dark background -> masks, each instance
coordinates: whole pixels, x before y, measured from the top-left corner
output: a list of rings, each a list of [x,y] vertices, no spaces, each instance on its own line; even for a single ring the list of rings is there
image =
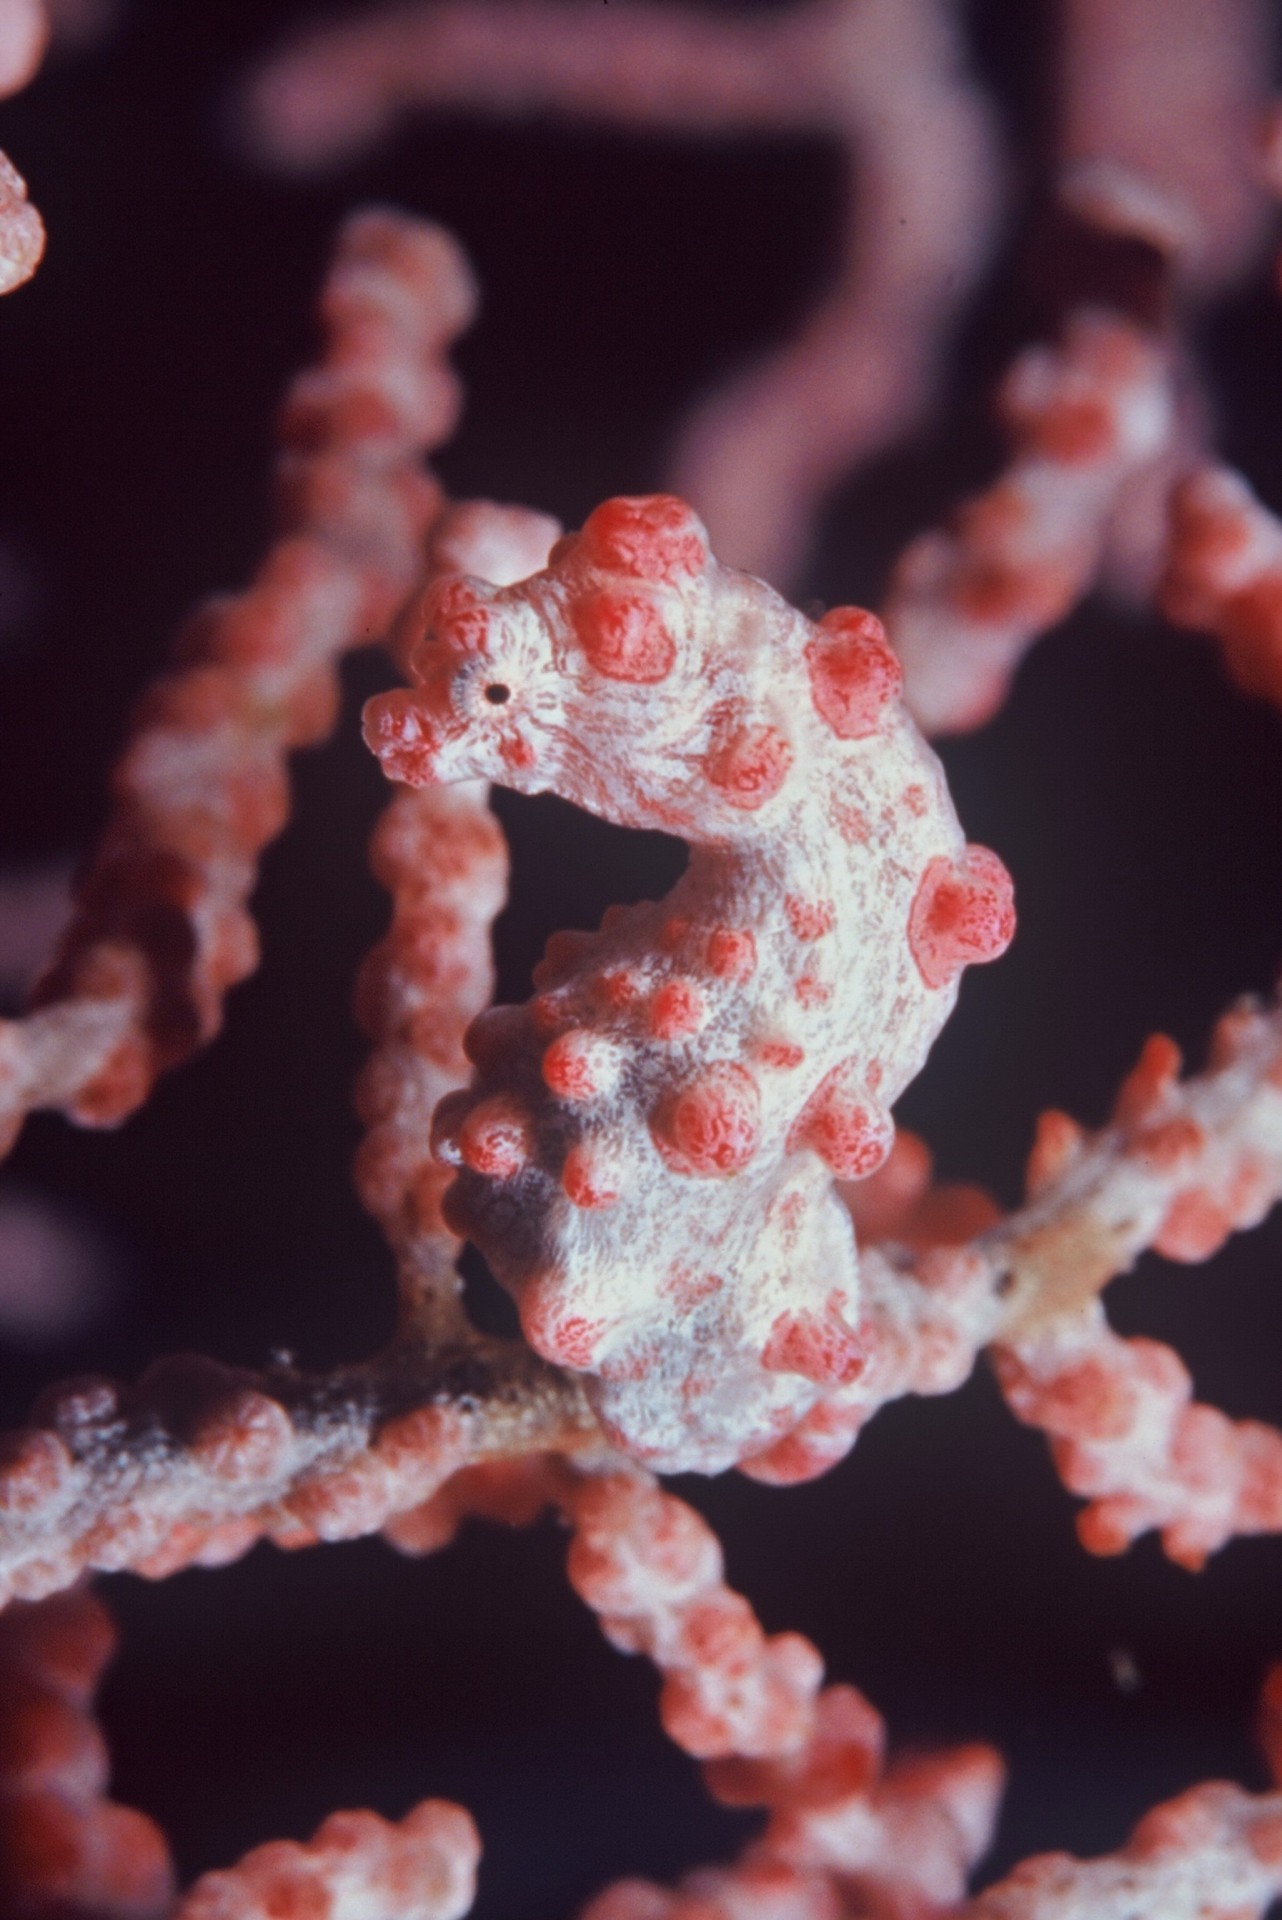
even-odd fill
[[[127,709],[192,600],[245,578],[265,538],[273,404],[314,343],[310,305],[337,219],[371,196],[444,219],[472,251],[486,295],[482,321],[459,351],[469,410],[440,467],[453,491],[529,501],[576,525],[600,496],[658,485],[672,423],[716,373],[786,332],[822,282],[841,203],[838,162],[824,142],[654,140],[561,127],[420,123],[366,163],[321,183],[274,183],[237,161],[225,134],[230,88],[253,54],[312,8],[285,0],[135,0],[98,50],[55,60],[28,93],[0,109],[0,140],[29,178],[52,238],[36,282],[0,306],[0,534],[31,580],[0,641],[0,861],[20,864],[89,844]],[[371,1804],[394,1815],[428,1792],[465,1800],[486,1836],[480,1914],[551,1920],[620,1872],[668,1875],[734,1848],[744,1823],[707,1806],[693,1768],[657,1731],[652,1672],[611,1653],[562,1578],[563,1539],[546,1525],[522,1536],[473,1527],[449,1553],[415,1564],[372,1542],[287,1557],[267,1548],[220,1573],[103,1583],[125,1636],[104,1700],[118,1793],[164,1821],[185,1878],[275,1834],[305,1835],[334,1806]],[[1281,1651],[1282,1541],[1235,1543],[1197,1578],[1164,1563],[1151,1538],[1114,1563],[1084,1555],[1040,1439],[1013,1425],[983,1369],[957,1396],[891,1407],[824,1482],[780,1493],[729,1478],[682,1487],[721,1529],[730,1567],[771,1628],[801,1628],[883,1709],[900,1741],[987,1737],[1005,1748],[1014,1772],[994,1867],[1032,1850],[1115,1846],[1145,1806],[1208,1774],[1262,1783],[1249,1728],[1262,1668]],[[941,1167],[1016,1199],[1034,1112],[1053,1102],[1094,1124],[1148,1031],[1167,1028],[1198,1058],[1211,1018],[1237,991],[1266,989],[1282,945],[1282,737],[1277,716],[1228,687],[1206,642],[1093,603],[1035,651],[999,721],[944,753],[968,835],[998,848],[1016,877],[1021,933],[1006,960],[968,976],[958,1013],[899,1114],[935,1142]],[[232,999],[226,1033],[118,1135],[82,1134],[47,1116],[30,1125],[13,1165],[25,1187],[68,1202],[114,1249],[115,1299],[80,1338],[3,1359],[3,1419],[15,1424],[41,1383],[87,1365],[131,1376],[158,1352],[191,1347],[250,1364],[283,1346],[314,1366],[370,1352],[391,1328],[391,1264],[350,1190],[350,1086],[362,1053],[348,1010],[352,972],[386,916],[362,853],[384,786],[354,722],[381,670],[368,660],[349,669],[351,704],[334,744],[298,759],[296,820],[266,858],[258,897],[266,964]],[[1009,241],[959,339],[948,397],[928,430],[831,500],[805,595],[875,603],[897,545],[992,471],[999,449],[986,420],[992,376],[1042,319],[1027,269],[1053,68],[1043,9],[986,0],[970,9],[975,53],[999,100],[1016,165]],[[1116,1325],[1178,1343],[1203,1395],[1236,1415],[1282,1416],[1282,1235],[1275,1220],[1196,1270],[1147,1261],[1109,1296]],[[514,851],[513,901],[497,930],[504,998],[522,998],[545,934],[667,885],[680,860],[551,803],[503,800]],[[1204,321],[1201,342],[1228,452],[1281,507],[1282,319],[1263,274]],[[1118,1687],[1118,1653],[1133,1661],[1141,1685]]]

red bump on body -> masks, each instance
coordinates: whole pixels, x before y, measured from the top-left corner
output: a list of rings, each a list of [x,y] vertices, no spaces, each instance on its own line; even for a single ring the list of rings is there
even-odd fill
[[[633,684],[658,684],[670,674],[676,659],[676,644],[653,601],[641,594],[602,592],[585,596],[571,605],[571,617],[575,634],[591,666],[606,678]]]
[[[725,1060],[715,1064],[658,1109],[651,1122],[651,1134],[660,1153],[673,1171],[689,1175],[726,1176],[739,1171],[755,1154],[760,1134],[760,1099],[757,1084],[745,1068]]]
[[[539,987],[555,984],[560,978],[577,970],[580,962],[594,946],[597,936],[587,930],[558,930],[548,937],[543,954],[533,969],[531,976],[534,986]]]
[[[617,1202],[621,1194],[618,1171],[611,1156],[594,1142],[581,1141],[571,1147],[564,1162],[561,1180],[563,1191],[574,1206],[586,1210],[607,1209]]]
[[[565,997],[553,992],[542,992],[535,995],[528,1004],[531,1020],[536,1033],[542,1038],[550,1038],[560,1031],[567,1019],[568,1011]]]
[[[785,912],[794,935],[800,941],[812,941],[825,936],[833,930],[836,918],[834,903],[829,899],[806,899],[790,894],[784,901]]]
[[[612,1010],[621,1011],[633,1006],[640,997],[642,989],[637,977],[630,969],[621,968],[606,971],[597,976],[594,985],[603,1003]]]
[[[743,811],[755,811],[764,805],[780,791],[791,768],[793,756],[791,745],[774,727],[764,724],[743,726],[725,735],[709,753],[703,765],[707,778],[729,804]]]
[[[683,1265],[675,1265],[661,1283],[658,1290],[661,1296],[671,1300],[679,1312],[688,1312],[723,1289],[725,1282],[719,1275],[692,1269]]]
[[[476,1173],[500,1180],[511,1178],[527,1164],[532,1150],[532,1140],[528,1114],[508,1096],[496,1095],[475,1104],[458,1132],[458,1150],[462,1163]]]
[[[800,1003],[809,1010],[825,1004],[832,998],[832,990],[831,986],[809,974],[798,977],[794,985],[794,995]]]
[[[571,1101],[589,1100],[605,1090],[608,1073],[608,1045],[600,1037],[581,1027],[562,1032],[546,1049],[541,1064],[542,1077],[549,1090],[560,1099]]]
[[[583,1371],[593,1365],[599,1345],[608,1328],[608,1321],[568,1310],[563,1279],[558,1273],[535,1276],[521,1291],[519,1311],[523,1333],[530,1346],[544,1358],[555,1364]]]
[[[582,548],[591,562],[604,569],[641,579],[670,583],[699,574],[709,557],[706,533],[699,518],[685,502],[674,496],[661,495],[618,497],[605,501],[586,519],[580,536]]]
[[[805,1058],[804,1048],[794,1043],[774,1039],[761,1041],[755,1048],[755,1056],[762,1064],[781,1070],[791,1070],[801,1065]]]
[[[364,709],[362,730],[365,743],[377,757],[388,778],[412,787],[421,787],[434,784],[436,763],[442,742],[439,732],[416,692],[405,689],[395,689],[370,700]]]
[[[862,1372],[866,1357],[857,1336],[846,1324],[831,1301],[823,1313],[810,1312],[782,1313],[773,1321],[760,1361],[767,1372],[796,1373],[823,1387],[848,1384]]]
[[[857,608],[835,608],[819,624],[819,636],[804,649],[813,703],[818,714],[840,739],[863,739],[875,732],[886,707],[900,695],[903,671],[887,640],[882,624],[874,615]]]
[[[289,1461],[293,1438],[292,1426],[284,1406],[257,1390],[241,1389],[222,1401],[200,1424],[191,1441],[193,1457],[205,1472],[227,1480],[251,1480],[268,1478],[283,1471]]]
[[[475,1102],[475,1095],[471,1089],[461,1088],[443,1097],[433,1111],[430,1128],[430,1150],[435,1160],[444,1165],[457,1166],[462,1163],[459,1143],[461,1130]]]
[[[893,1121],[859,1085],[856,1063],[842,1062],[824,1078],[794,1124],[787,1143],[791,1152],[807,1147],[816,1152],[840,1179],[860,1180],[875,1171],[886,1158],[894,1139]]]
[[[533,745],[523,736],[517,733],[507,733],[500,742],[498,750],[501,758],[506,766],[515,771],[527,770],[535,764],[537,753]]]
[[[750,931],[720,926],[713,929],[708,938],[706,953],[707,965],[714,976],[740,984],[751,978],[757,963],[755,939]]]
[[[654,995],[647,1010],[647,1023],[654,1038],[669,1042],[688,1037],[699,1031],[706,1021],[707,1010],[703,997],[693,982],[679,978],[668,981]]]
[[[448,575],[433,582],[422,596],[417,609],[424,631],[411,663],[416,671],[421,657],[419,649],[430,650],[435,646],[447,648],[456,653],[481,653],[486,645],[489,622],[488,592],[478,581],[462,575]]]
[[[970,845],[958,859],[936,858],[926,869],[911,908],[908,927],[909,946],[923,980],[933,989],[948,985],[966,965],[995,959],[1008,947],[1016,926],[1010,877],[999,858],[987,848]]]

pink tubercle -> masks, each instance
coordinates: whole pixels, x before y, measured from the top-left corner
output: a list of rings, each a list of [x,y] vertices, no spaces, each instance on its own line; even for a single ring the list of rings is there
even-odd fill
[[[595,1142],[579,1141],[569,1149],[562,1169],[561,1184],[566,1196],[575,1207],[585,1210],[603,1210],[616,1204],[621,1196],[619,1171],[609,1150]]]
[[[773,1323],[761,1359],[767,1372],[796,1373],[824,1387],[848,1384],[863,1371],[866,1356],[858,1337],[842,1318],[836,1304],[830,1300],[824,1312],[805,1311],[781,1313]]]
[[[809,1146],[841,1179],[856,1180],[873,1173],[886,1158],[894,1139],[893,1121],[858,1081],[858,1062],[843,1062],[825,1077],[794,1125],[788,1143],[791,1150]]]
[[[575,634],[590,664],[605,677],[626,683],[650,685],[663,681],[671,672],[676,660],[676,643],[652,600],[643,594],[603,591],[580,598],[573,606],[572,617]]]
[[[834,609],[820,621],[818,637],[807,646],[805,656],[815,710],[838,738],[845,740],[863,739],[875,733],[885,712],[902,691],[903,673],[879,620],[869,612],[854,607]]]
[[[597,567],[647,581],[670,583],[699,574],[708,561],[707,537],[701,521],[684,501],[669,495],[616,497],[601,504],[586,520],[580,537],[583,551]]]
[[[670,1042],[692,1036],[702,1028],[707,1018],[706,1003],[697,986],[689,980],[677,978],[667,982],[656,991],[647,1010],[647,1023],[650,1031],[656,1039]]]
[[[496,1095],[480,1101],[471,1108],[458,1133],[458,1151],[463,1164],[474,1172],[498,1180],[511,1179],[529,1162],[533,1144],[528,1114],[506,1095]]]
[[[751,977],[757,965],[756,943],[751,931],[718,925],[709,933],[706,954],[708,967],[715,976],[741,985]]]
[[[728,731],[710,752],[704,764],[704,770],[710,783],[732,807],[747,812],[756,811],[777,795],[786,781],[793,762],[793,751],[788,741],[774,728],[766,724],[745,724]]]
[[[909,946],[924,982],[931,988],[945,987],[965,966],[997,958],[1008,947],[1016,929],[1011,878],[998,856],[986,848],[971,845],[959,859],[937,858],[927,867],[912,905],[908,929]]]
[[[703,1074],[661,1105],[650,1123],[653,1140],[671,1169],[682,1174],[726,1177],[739,1171],[755,1155],[761,1134],[760,1095],[751,1073],[733,1061],[721,1061],[707,1068]]]

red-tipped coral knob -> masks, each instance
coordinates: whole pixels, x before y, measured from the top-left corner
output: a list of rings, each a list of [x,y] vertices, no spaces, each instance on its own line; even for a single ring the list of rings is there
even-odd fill
[[[603,676],[626,683],[653,685],[666,679],[676,660],[676,644],[653,601],[639,593],[600,592],[583,598],[572,610],[574,631],[591,665]]]
[[[751,1159],[756,1150],[760,1131],[760,1099],[756,1083],[745,1069],[733,1062],[718,1062],[659,1109],[650,1128],[656,1145],[673,1171],[694,1175],[724,1176],[735,1173]]]
[[[1011,878],[997,856],[986,848],[971,845],[959,860],[935,859],[926,870],[912,906],[907,934],[911,951],[924,981],[931,987],[945,987],[966,965],[995,959],[1007,948],[1015,931],[1015,919]]]
[[[666,495],[619,497],[604,502],[587,519],[580,535],[584,552],[597,567],[644,580],[667,583],[698,574],[708,561],[707,537],[701,522],[685,501]]]
[[[874,733],[886,707],[899,696],[902,686],[902,670],[888,643],[880,620],[859,608],[837,608],[820,621],[819,636],[806,647],[805,656],[815,710],[840,740],[861,739]]]
[[[528,1115],[513,1101],[502,1094],[480,1102],[471,1109],[458,1133],[458,1151],[463,1164],[475,1172],[499,1180],[511,1178],[527,1164],[533,1149]]]

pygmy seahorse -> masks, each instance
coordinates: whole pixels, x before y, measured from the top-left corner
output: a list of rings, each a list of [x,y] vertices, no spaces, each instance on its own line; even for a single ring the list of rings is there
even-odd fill
[[[605,1431],[633,1456],[661,1469],[715,1471],[768,1449],[860,1369],[858,1261],[850,1219],[833,1186],[875,1170],[894,1138],[889,1108],[922,1063],[955,1000],[961,968],[1001,953],[1014,932],[1010,880],[994,853],[964,843],[939,763],[901,706],[899,666],[872,614],[841,607],[812,624],[760,581],[716,563],[699,520],[681,500],[659,496],[609,500],[552,549],[546,570],[504,589],[456,574],[435,580],[412,610],[414,687],[377,697],[366,710],[366,737],[390,777],[413,785],[485,778],[526,793],[552,790],[612,822],[680,835],[691,847],[688,870],[665,900],[610,909],[597,932],[553,935],[526,1006],[494,1008],[474,1020],[465,1041],[475,1080],[436,1110],[435,1150],[458,1171],[445,1200],[450,1225],[476,1243],[517,1303],[527,1340],[548,1359],[583,1372]]]

